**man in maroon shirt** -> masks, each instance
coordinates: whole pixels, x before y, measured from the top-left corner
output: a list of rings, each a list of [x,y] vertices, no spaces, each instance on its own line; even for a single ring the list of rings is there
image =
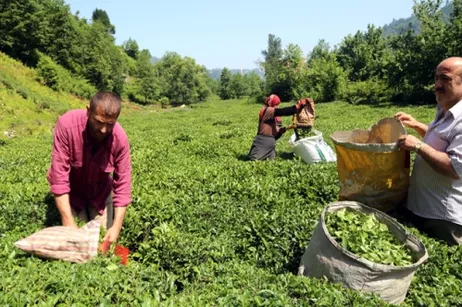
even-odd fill
[[[131,201],[131,173],[130,150],[127,136],[117,120],[121,110],[121,102],[118,96],[110,92],[99,92],[91,100],[87,110],[73,110],[66,113],[59,118],[55,126],[51,166],[48,172],[47,177],[51,190],[54,195],[56,206],[60,213],[63,226],[77,227],[73,217],[77,216],[85,221],[97,218],[107,230],[104,241],[115,242],[119,235],[126,212],[127,207]]]

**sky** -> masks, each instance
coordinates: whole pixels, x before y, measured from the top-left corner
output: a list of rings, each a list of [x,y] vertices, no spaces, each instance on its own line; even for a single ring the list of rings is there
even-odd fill
[[[197,63],[208,68],[252,69],[258,67],[257,62],[263,59],[261,51],[267,49],[268,35],[273,34],[281,39],[283,48],[291,43],[300,46],[306,56],[322,38],[332,47],[339,44],[347,35],[366,30],[368,24],[380,26],[390,23],[393,19],[406,18],[412,15],[413,0],[246,0],[166,0],[162,1],[136,0],[66,0],[74,14],[79,10],[79,15],[90,20],[92,13],[96,8],[105,10],[116,29],[116,44],[120,45],[130,38],[135,39],[141,49],[148,49],[152,56],[159,57],[170,51],[195,59]]]

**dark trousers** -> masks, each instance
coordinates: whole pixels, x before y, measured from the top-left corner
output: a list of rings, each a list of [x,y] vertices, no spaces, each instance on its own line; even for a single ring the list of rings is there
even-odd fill
[[[254,139],[248,155],[250,160],[263,160],[268,159],[273,160],[276,156],[276,150],[275,152],[276,141],[274,137],[270,136],[257,135]]]
[[[462,245],[462,226],[451,222],[437,219],[431,219],[422,217],[415,214],[403,206],[398,207],[400,208],[389,214],[394,217],[400,222],[404,224],[411,224],[421,231],[425,233],[431,237],[445,241],[450,245]]]

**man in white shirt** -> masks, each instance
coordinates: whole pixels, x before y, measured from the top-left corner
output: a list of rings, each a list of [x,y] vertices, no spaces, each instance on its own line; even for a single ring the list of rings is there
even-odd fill
[[[401,149],[413,151],[417,154],[415,160],[410,182],[408,197],[406,206],[412,223],[431,236],[444,240],[452,245],[462,244],[462,101],[462,57],[451,57],[441,62],[436,69],[435,80],[435,93],[438,104],[435,118],[428,126],[416,120],[411,116],[402,112],[395,113],[395,118],[399,120],[407,127],[414,129],[424,140],[421,140],[411,135],[405,135],[399,138],[398,144]]]

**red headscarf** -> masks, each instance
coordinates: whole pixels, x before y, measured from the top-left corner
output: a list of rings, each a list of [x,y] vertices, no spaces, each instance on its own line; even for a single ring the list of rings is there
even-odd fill
[[[259,113],[259,120],[261,121],[263,117],[265,111],[268,107],[272,107],[277,108],[281,101],[280,102],[280,98],[277,95],[273,94],[272,94],[265,99],[265,104],[262,108]],[[279,117],[275,117],[276,124],[281,122],[281,118],[278,116]]]

